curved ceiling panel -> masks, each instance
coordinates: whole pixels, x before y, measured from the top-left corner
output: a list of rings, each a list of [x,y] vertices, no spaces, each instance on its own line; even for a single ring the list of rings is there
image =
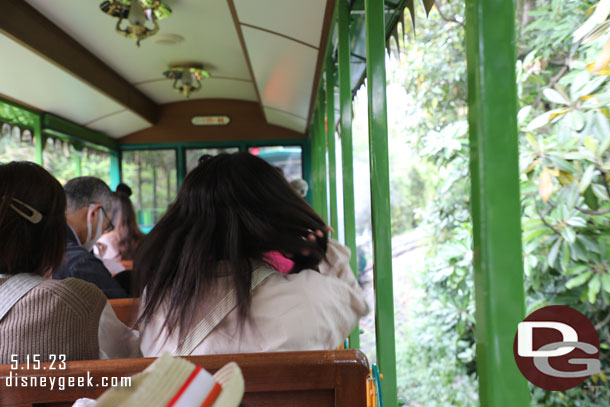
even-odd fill
[[[158,34],[142,41],[138,49],[135,40],[123,37],[115,32],[116,19],[105,14],[98,9],[101,1],[47,0],[26,0],[33,6],[68,34],[90,50],[94,54],[131,83],[136,83],[163,78],[162,74],[171,63],[189,61],[201,63],[214,76],[229,77],[247,80],[251,79],[241,45],[226,0],[194,0],[166,1],[174,11],[169,18],[159,21],[160,30]],[[177,34],[184,38],[183,42],[173,45],[160,45],[154,41],[162,34]],[[166,103],[172,100],[160,99],[148,94],[157,103]]]
[[[284,111],[307,120],[317,59],[318,50],[294,41],[263,31],[245,26],[242,27],[248,52],[261,98],[264,106]]]
[[[320,43],[327,0],[310,0],[306,1],[298,0],[233,0],[241,23],[260,27],[307,43],[318,48]]]
[[[307,125],[306,119],[292,115],[288,113],[281,111],[269,108],[265,108],[264,110],[266,118],[268,122],[278,126],[284,127],[295,131],[299,133],[304,133],[306,129]]]
[[[104,133],[114,138],[119,138],[126,134],[138,131],[150,127],[149,123],[144,120],[140,117],[132,112],[127,110],[124,110],[104,117],[95,121],[86,124],[87,127]]]
[[[70,120],[79,124],[83,124],[123,109],[120,105],[26,48],[0,33],[0,50],[2,50],[0,68],[0,93],[14,99],[23,101],[38,109],[52,113]]]

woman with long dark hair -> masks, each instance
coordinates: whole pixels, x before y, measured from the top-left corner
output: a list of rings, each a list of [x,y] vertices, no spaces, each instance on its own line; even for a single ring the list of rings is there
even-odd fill
[[[220,155],[206,159],[185,178],[175,202],[156,226],[142,241],[135,258],[135,275],[142,298],[140,320],[141,348],[144,356],[153,356],[169,350],[177,355],[327,349],[336,348],[356,325],[358,318],[368,313],[367,304],[349,266],[349,250],[328,238],[328,229],[324,222],[273,167],[261,159],[246,153]],[[288,275],[273,270],[265,260],[269,252],[280,252],[295,263]]]
[[[104,357],[138,356],[137,336],[118,321],[103,292],[93,284],[74,278],[59,280],[49,279],[62,262],[66,248],[66,195],[59,182],[40,166],[29,162],[12,162],[7,164],[0,164],[0,364],[11,364],[15,355],[21,363],[33,355],[39,355],[40,361],[44,362],[59,357],[65,360],[86,360]]]
[[[128,262],[133,260],[137,247],[144,235],[139,228],[137,223],[135,210],[129,197],[124,192],[114,192],[112,198],[113,210],[112,208],[111,220],[114,227],[112,231],[101,236],[96,245],[96,255],[102,259],[118,262]],[[110,267],[111,274],[114,268]],[[105,265],[110,263],[105,261]]]

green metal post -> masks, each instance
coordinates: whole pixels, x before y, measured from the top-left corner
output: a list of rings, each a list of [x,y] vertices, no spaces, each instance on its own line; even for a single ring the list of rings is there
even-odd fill
[[[183,146],[178,146],[176,150],[177,158],[177,183],[178,187],[181,185],[186,175],[186,161],[185,150]]]
[[[338,14],[338,73],[340,97],[340,129],[343,179],[343,201],[345,242],[351,253],[350,265],[356,276],[358,275],[355,221],[354,180],[353,171],[352,113],[352,101],[350,63],[351,52],[349,35],[350,25],[350,13],[348,0],[337,0]],[[360,348],[359,326],[356,327],[349,337],[350,348],[355,349]]]
[[[43,160],[44,138],[42,134],[42,126],[40,114],[35,121],[34,132],[35,160],[36,164],[43,166],[44,163]]]
[[[374,274],[376,309],[377,358],[380,370],[384,377],[382,383],[384,404],[393,407],[397,406],[396,357],[395,346],[391,235],[388,140],[386,94],[384,4],[383,0],[365,0],[366,51],[369,122],[369,134],[372,226],[373,230]]]
[[[515,0],[467,0],[466,25],[470,143],[471,198],[473,224],[476,315],[477,364],[479,378],[480,405],[488,407],[530,406],[528,385],[518,370],[513,357],[513,342],[517,325],[525,315],[520,218],[520,205],[518,153],[517,100],[515,69],[516,52],[514,28]]]
[[[111,184],[110,186],[112,190],[116,190],[117,187],[121,181],[121,165],[120,152],[110,152],[110,178]]]
[[[336,233],[338,233],[337,189],[336,174],[336,153],[335,130],[334,94],[335,84],[335,67],[332,52],[332,43],[326,59],[326,68],[325,66],[326,75],[326,135],[328,143],[328,153],[330,199],[330,224]]]
[[[325,121],[325,111],[326,105],[323,84],[321,84],[318,94],[319,111],[318,112],[318,134],[320,146],[320,159],[319,163],[320,167],[320,182],[319,186],[320,190],[321,206],[320,214],[327,224],[329,224],[328,202],[327,157],[327,145]]]
[[[321,133],[320,118],[321,117],[319,104],[315,109],[312,125],[311,135],[312,143],[312,183],[313,207],[320,216],[326,221],[325,206],[326,199],[325,192],[326,176],[325,165],[323,164],[325,161],[325,152],[324,145],[322,141],[323,136]]]

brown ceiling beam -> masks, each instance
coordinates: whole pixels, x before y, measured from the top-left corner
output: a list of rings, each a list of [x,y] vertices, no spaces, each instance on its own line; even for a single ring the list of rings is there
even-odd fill
[[[8,36],[72,75],[91,86],[152,124],[156,123],[158,119],[159,109],[156,104],[83,46],[63,31],[26,2],[21,0],[3,2],[0,18],[0,32]]]

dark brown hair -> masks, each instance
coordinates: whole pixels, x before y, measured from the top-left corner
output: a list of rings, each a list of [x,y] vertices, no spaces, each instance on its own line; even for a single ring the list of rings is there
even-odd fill
[[[63,259],[66,246],[66,196],[59,182],[43,168],[31,162],[12,162],[7,164],[0,164],[0,273],[5,274],[32,273],[43,276],[59,267]],[[28,215],[32,213],[27,208],[15,201],[15,199],[33,208],[42,214],[42,220],[38,223],[34,224],[18,213],[13,207]]]
[[[128,196],[122,192],[114,192],[112,199],[113,206],[111,219],[117,233],[119,240],[118,248],[120,260],[133,260],[137,247],[144,235],[140,230],[137,223],[135,211],[132,203]]]
[[[142,241],[135,258],[135,277],[140,296],[146,288],[146,300],[139,321],[146,324],[165,302],[168,309],[164,326],[170,336],[176,329],[181,342],[192,325],[198,300],[204,299],[212,291],[219,276],[230,276],[237,295],[238,311],[243,323],[249,312],[251,279],[253,270],[252,261],[261,260],[266,252],[275,251],[291,255],[295,265],[291,272],[295,273],[307,268],[315,268],[325,257],[328,237],[325,223],[293,189],[278,171],[263,160],[247,153],[219,154],[203,161],[185,178],[175,202],[156,226]],[[303,238],[312,231],[321,230],[325,235],[313,242]]]

